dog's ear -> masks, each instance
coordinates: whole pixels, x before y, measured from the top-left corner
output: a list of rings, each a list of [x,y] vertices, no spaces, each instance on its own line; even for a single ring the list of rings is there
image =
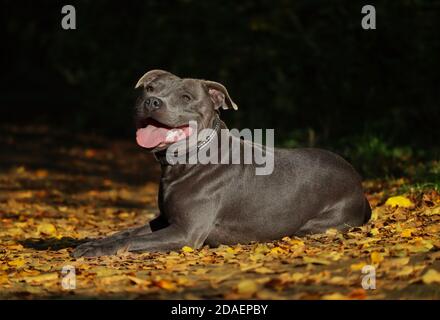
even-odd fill
[[[221,84],[216,82],[203,80],[203,83],[206,87],[216,110],[220,108],[227,109],[232,108],[237,111],[238,107],[233,101],[232,101],[226,88]]]
[[[138,81],[135,87],[135,89],[139,88],[141,86],[145,87],[144,88],[152,81],[160,76],[167,74],[172,74],[168,72],[163,70],[155,69],[157,70],[153,70],[149,71],[142,76]]]

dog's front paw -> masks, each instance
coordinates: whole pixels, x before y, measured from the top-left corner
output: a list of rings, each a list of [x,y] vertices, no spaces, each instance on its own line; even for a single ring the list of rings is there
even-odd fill
[[[72,253],[73,258],[86,257],[93,257],[113,255],[125,250],[126,246],[124,242],[103,243],[99,241],[91,241],[78,246]]]

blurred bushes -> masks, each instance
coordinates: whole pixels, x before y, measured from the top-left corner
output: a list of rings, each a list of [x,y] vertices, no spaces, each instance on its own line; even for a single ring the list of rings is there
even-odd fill
[[[383,139],[382,139],[377,136],[361,136],[363,137],[348,138],[344,147],[341,147],[343,153],[351,162],[356,164],[358,169],[367,176],[373,176],[377,175],[382,176],[401,176],[414,158],[413,150],[408,146],[400,147],[392,146]]]

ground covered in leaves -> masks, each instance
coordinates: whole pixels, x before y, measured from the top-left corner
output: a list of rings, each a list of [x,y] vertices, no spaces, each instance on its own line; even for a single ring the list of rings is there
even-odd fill
[[[25,128],[3,127],[0,131],[0,142],[4,149],[0,156],[0,299],[59,298],[94,298],[247,299],[251,298],[264,299],[440,299],[440,195],[436,190],[406,188],[407,192],[402,194],[402,187],[409,182],[404,179],[389,181],[366,181],[365,186],[369,200],[374,208],[372,221],[360,228],[355,228],[344,234],[331,230],[324,234],[301,238],[289,237],[273,242],[195,250],[185,246],[181,251],[166,253],[123,254],[111,257],[73,259],[69,254],[73,247],[88,238],[100,237],[125,228],[144,224],[158,213],[156,199],[159,169],[153,158],[135,146],[134,141],[119,141],[52,131],[44,127]],[[366,264],[374,267],[376,278],[375,289],[362,289],[363,269]],[[76,289],[63,289],[65,278],[62,269],[75,267]]]

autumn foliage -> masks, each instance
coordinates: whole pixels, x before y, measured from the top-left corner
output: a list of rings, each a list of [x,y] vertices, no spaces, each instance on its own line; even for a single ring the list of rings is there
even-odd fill
[[[208,298],[246,299],[359,299],[440,298],[440,194],[432,189],[409,189],[405,192],[401,191],[407,180],[365,181],[368,198],[373,207],[372,219],[367,225],[343,233],[329,229],[327,233],[302,238],[288,237],[268,243],[256,243],[214,248],[204,247],[198,250],[184,246],[180,251],[164,253],[123,254],[109,257],[74,259],[69,255],[73,247],[88,238],[100,237],[122,229],[143,224],[157,214],[156,197],[159,172],[153,157],[136,148],[134,142],[110,141],[94,137],[71,137],[68,145],[59,144],[69,137],[63,134],[51,135],[41,127],[39,134],[45,137],[44,147],[33,142],[35,131],[23,136],[12,133],[2,139],[11,150],[7,157],[0,157],[0,298],[94,297],[203,299]],[[365,290],[361,284],[364,265],[372,265],[376,271],[376,290]],[[76,290],[66,290],[61,286],[63,266],[73,266],[76,271]]]

